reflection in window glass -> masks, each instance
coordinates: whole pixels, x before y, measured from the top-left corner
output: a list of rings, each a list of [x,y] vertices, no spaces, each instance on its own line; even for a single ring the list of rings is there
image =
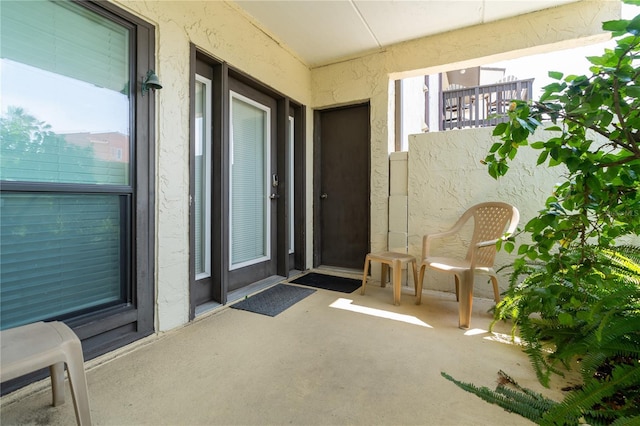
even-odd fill
[[[0,329],[41,320],[59,319],[131,302],[131,260],[130,239],[134,190],[130,186],[130,123],[133,119],[130,107],[130,30],[75,2],[60,1],[2,2],[0,29],[2,44],[0,52],[0,179],[2,183],[0,200]]]
[[[129,184],[130,120],[129,95],[129,29],[112,22],[76,4],[39,1],[35,2],[3,2],[0,26],[2,44],[0,63],[0,85],[2,92],[0,166],[0,179],[8,181],[29,181],[66,183]]]

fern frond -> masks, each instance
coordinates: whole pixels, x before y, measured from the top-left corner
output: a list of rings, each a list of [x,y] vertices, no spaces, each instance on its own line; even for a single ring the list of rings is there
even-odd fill
[[[498,375],[500,379],[500,383],[506,383],[504,386],[507,384],[524,393],[538,400],[549,400],[545,397],[539,393],[523,387],[516,382],[513,378],[506,374],[503,370],[499,370]]]
[[[514,391],[502,393],[491,389],[487,387],[479,387],[470,383],[461,382],[444,372],[440,372],[442,376],[462,389],[474,394],[487,402],[497,405],[509,412],[518,414],[534,422],[539,422],[544,414],[548,409],[548,405],[542,405],[540,399],[536,398],[520,393]],[[554,406],[557,402],[549,400],[549,406]]]
[[[551,408],[558,403],[549,399],[537,397],[532,395],[502,386],[498,386],[495,390],[496,393],[503,395],[509,400],[514,402],[516,404],[525,404],[538,411],[542,415],[551,409]]]
[[[610,426],[640,426],[640,416],[635,416],[631,417],[621,417],[615,420]]]
[[[610,380],[604,381],[592,380],[580,389],[573,391],[566,396],[562,403],[554,407],[544,415],[541,424],[546,425],[551,425],[556,424],[559,420],[568,418],[578,413],[583,413],[589,410],[608,397],[612,395],[618,390],[627,386],[636,385],[640,382],[640,369],[636,366],[629,366],[623,365],[614,367]]]

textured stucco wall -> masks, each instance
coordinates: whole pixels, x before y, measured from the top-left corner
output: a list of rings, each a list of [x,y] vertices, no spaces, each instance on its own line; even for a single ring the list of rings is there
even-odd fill
[[[498,56],[504,52],[551,44],[599,33],[602,20],[614,19],[619,13],[619,2],[586,1],[518,18],[475,27],[406,43],[360,58],[310,70],[285,48],[257,28],[255,24],[238,12],[232,4],[220,1],[154,1],[111,0],[116,4],[156,26],[156,69],[164,88],[155,94],[157,100],[156,161],[157,174],[156,185],[156,329],[160,331],[171,329],[187,322],[189,303],[188,272],[189,98],[189,42],[303,104],[308,105],[306,142],[307,154],[307,265],[311,265],[313,235],[312,222],[312,152],[313,116],[311,109],[371,101],[371,246],[374,250],[387,247],[389,170],[388,155],[393,145],[393,98],[390,94],[390,77],[449,69],[484,56]]]
[[[496,180],[489,176],[486,167],[479,162],[486,157],[492,144],[500,140],[492,135],[493,128],[481,128],[412,135],[409,142],[407,181],[408,191],[408,252],[420,259],[423,235],[448,230],[468,207],[484,201],[504,201],[516,206],[520,213],[520,227],[537,215],[558,182],[564,182],[564,165],[551,168],[536,165],[540,151],[528,148],[521,148],[506,175]],[[470,236],[470,226],[458,237],[439,240],[433,244],[434,254],[455,255],[464,257]],[[445,291],[454,291],[453,276],[435,271],[427,271],[423,288]],[[476,277],[474,295],[493,298],[492,290],[485,277]],[[496,256],[496,268],[513,263],[514,256],[502,251]],[[545,141],[559,133],[538,130],[528,141]],[[620,239],[619,244],[640,244],[640,237],[628,236]],[[508,273],[501,273],[499,279],[500,289],[505,290],[508,284]],[[607,140],[591,131],[587,136],[598,143],[605,144]],[[517,238],[517,244],[530,242],[528,234]]]
[[[466,209],[477,203],[488,201],[504,201],[517,207],[521,214],[520,227],[535,216],[550,195],[564,170],[562,166],[551,168],[535,166],[540,151],[526,148],[520,150],[506,175],[497,180],[492,178],[480,161],[485,158],[492,144],[500,140],[492,136],[493,127],[411,135],[409,145],[408,174],[408,234],[409,252],[419,258],[422,247],[422,236],[426,234],[444,231],[450,228]],[[441,253],[445,255],[452,254],[464,257],[470,238],[470,226],[459,237],[444,239],[433,245],[434,254]],[[453,276],[435,271],[427,271],[424,283],[424,288],[453,292]],[[492,298],[491,286],[486,283],[486,277],[476,277],[475,295]],[[496,268],[511,263],[514,257],[501,250],[496,257]],[[558,133],[538,130],[530,140],[547,140]],[[505,290],[509,279],[503,274],[500,278],[500,288]]]
[[[190,43],[194,43],[200,49],[304,104],[310,104],[310,70],[270,37],[261,31],[229,4],[219,1],[131,1],[117,0],[116,4],[156,26],[156,71],[164,87],[156,93],[157,106],[156,163],[157,172],[156,187],[156,329],[160,331],[168,330],[188,322],[189,302],[189,168],[189,80],[191,71],[189,65]],[[308,123],[308,136],[312,129]],[[306,152],[312,152],[309,145]]]
[[[584,43],[586,39],[602,33],[601,22],[620,17],[620,5],[618,1],[592,0],[578,2],[555,8],[434,36],[402,43],[364,57],[312,69],[312,106],[317,108],[356,103],[365,100],[370,100],[371,104],[371,251],[385,250],[387,246],[388,203],[388,156],[394,145],[393,96],[389,96],[390,79],[402,78],[420,74],[431,74],[480,64],[479,59],[485,58],[484,62],[507,59],[523,55],[525,51],[532,53],[539,53],[560,46],[567,47]]]

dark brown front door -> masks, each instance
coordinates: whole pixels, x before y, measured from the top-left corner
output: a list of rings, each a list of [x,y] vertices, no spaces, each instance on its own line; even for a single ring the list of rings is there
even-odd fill
[[[369,249],[369,237],[370,197],[369,193],[370,165],[370,109],[368,104],[319,111],[316,116],[316,173],[315,197],[316,215],[315,266],[321,265],[361,269],[363,264],[364,258]]]

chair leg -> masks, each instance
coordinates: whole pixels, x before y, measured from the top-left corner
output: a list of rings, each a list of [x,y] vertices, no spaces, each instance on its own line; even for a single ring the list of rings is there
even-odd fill
[[[456,301],[459,302],[460,298],[459,296],[460,292],[460,284],[459,286],[460,281],[459,276],[456,274],[454,274],[455,283]]]
[[[384,288],[386,287],[388,272],[389,265],[385,263],[381,263],[381,287]]]
[[[468,329],[470,326],[470,319],[472,310],[473,294],[473,286],[474,274],[472,270],[463,272],[460,287],[459,316],[459,328]]]
[[[367,280],[370,262],[370,258],[367,254],[365,258],[364,269],[361,290],[361,295],[365,295],[365,288]]]
[[[421,298],[422,294],[423,282],[425,271],[426,266],[425,264],[421,264],[419,268],[419,273],[417,282],[416,297],[416,304],[419,305],[421,304]]]
[[[67,353],[67,369],[71,391],[73,398],[75,412],[76,416],[77,424],[81,426],[86,425],[91,425],[91,417],[89,403],[88,391],[81,346],[78,340],[77,344],[67,346],[70,349]]]
[[[400,261],[394,261],[392,266],[393,270],[393,282],[392,282],[394,297],[394,305],[400,305],[401,294],[402,280],[402,267]]]
[[[50,372],[50,376],[52,388],[52,406],[58,406],[64,404],[65,399],[64,380],[64,370],[65,372],[64,362],[60,362],[52,365],[49,368]]]
[[[417,297],[418,291],[418,285],[417,283],[418,279],[417,274],[416,263],[415,261],[411,261],[413,275],[414,287],[415,294]]]
[[[496,304],[500,302],[500,294],[499,290],[497,277],[492,275],[490,278],[492,282],[494,293],[494,299],[496,303]]]

